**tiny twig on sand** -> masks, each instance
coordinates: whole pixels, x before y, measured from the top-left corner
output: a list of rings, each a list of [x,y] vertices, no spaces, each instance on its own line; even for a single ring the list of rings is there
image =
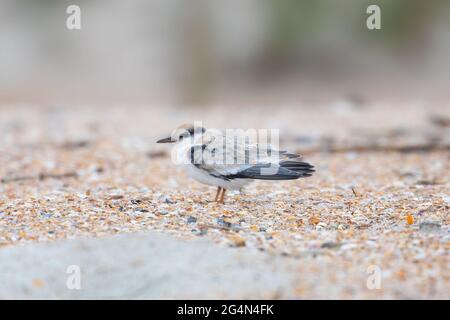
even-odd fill
[[[303,154],[309,154],[319,152],[337,153],[360,152],[392,152],[409,153],[420,152],[443,151],[450,151],[450,145],[432,144],[406,145],[401,146],[391,145],[369,145],[363,146],[336,147],[328,147],[324,149],[320,148],[315,149],[303,150],[300,152]]]
[[[200,226],[199,224],[199,229],[215,229],[229,231],[240,231],[240,228],[236,227],[231,227],[218,225],[206,224],[201,224]]]
[[[430,117],[430,120],[432,124],[443,128],[450,127],[450,118],[442,115],[434,115]]]
[[[150,151],[146,153],[149,158],[163,158],[168,156],[167,152],[163,151]]]
[[[87,147],[90,145],[90,141],[84,140],[80,140],[78,141],[68,141],[64,143],[59,146],[60,148],[69,150],[83,148]]]
[[[66,172],[68,173],[58,174],[44,173],[40,173],[36,176],[21,176],[2,178],[0,181],[0,183],[4,183],[15,182],[33,180],[39,180],[41,181],[47,179],[61,179],[65,178],[78,177],[78,174],[75,172]]]

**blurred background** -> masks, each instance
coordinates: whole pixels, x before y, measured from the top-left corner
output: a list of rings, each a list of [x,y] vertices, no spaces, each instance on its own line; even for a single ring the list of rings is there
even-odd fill
[[[63,1],[59,0],[1,0],[0,5],[0,103],[11,102],[34,103],[132,103],[150,105],[172,104],[202,107],[215,104],[288,104],[321,102],[344,97],[354,101],[396,99],[425,99],[442,102],[448,98],[450,71],[450,2],[443,0],[372,0],[368,1],[354,0],[229,0],[225,1],[141,0],[120,1],[80,0]],[[366,26],[366,9],[371,3],[381,6],[381,30],[368,30]],[[66,8],[72,4],[81,6],[81,30],[67,30],[66,25]]]

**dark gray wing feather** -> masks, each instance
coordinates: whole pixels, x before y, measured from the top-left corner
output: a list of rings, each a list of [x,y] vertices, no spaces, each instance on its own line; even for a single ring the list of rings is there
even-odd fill
[[[297,179],[303,177],[307,177],[311,176],[314,171],[313,166],[305,162],[289,161],[284,161],[276,166],[270,163],[264,164],[258,164],[251,167],[238,172],[237,174],[229,175],[228,174],[227,178],[232,179],[240,178],[241,179],[248,179],[273,180],[288,180]]]

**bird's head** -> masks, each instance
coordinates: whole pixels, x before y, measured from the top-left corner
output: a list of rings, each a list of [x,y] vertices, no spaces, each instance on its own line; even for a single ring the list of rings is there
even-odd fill
[[[168,137],[158,140],[157,143],[175,143],[183,141],[188,138],[193,138],[195,134],[196,135],[199,134],[199,135],[203,134],[206,130],[205,128],[188,124],[185,124],[180,126],[173,130],[171,135]]]

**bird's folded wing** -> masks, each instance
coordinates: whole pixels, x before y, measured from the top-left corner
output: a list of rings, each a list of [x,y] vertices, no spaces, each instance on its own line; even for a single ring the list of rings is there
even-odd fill
[[[235,174],[252,166],[251,164],[245,164],[245,162],[239,162],[237,155],[232,153],[228,148],[221,148],[217,146],[204,144],[202,145],[196,145],[191,147],[191,163],[199,169],[203,170],[214,176],[220,177],[224,177]]]
[[[249,177],[256,176],[256,171],[264,173],[259,175],[276,175],[277,172],[284,176],[289,174],[288,169],[280,169],[280,162],[289,159],[299,160],[301,156],[297,154],[274,148],[271,144],[251,144],[244,140],[226,136],[214,136],[207,139],[203,139],[201,143],[192,146],[191,151],[191,162],[198,168],[205,171],[214,176],[227,177],[232,177],[236,178],[244,173],[249,175]]]

